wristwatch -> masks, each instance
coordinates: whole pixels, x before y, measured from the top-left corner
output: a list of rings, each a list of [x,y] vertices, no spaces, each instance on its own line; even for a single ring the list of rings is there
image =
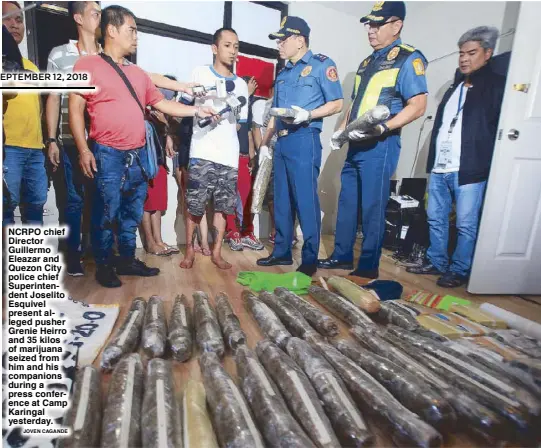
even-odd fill
[[[57,139],[55,138],[49,138],[45,140],[45,144],[47,147],[51,144],[49,143],[57,143]]]

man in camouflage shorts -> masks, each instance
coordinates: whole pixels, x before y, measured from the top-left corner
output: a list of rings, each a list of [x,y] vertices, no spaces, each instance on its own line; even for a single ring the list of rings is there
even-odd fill
[[[232,81],[235,85],[232,94],[239,98],[244,97],[244,105],[233,108],[221,115],[220,120],[207,126],[197,120],[193,122],[193,133],[190,145],[190,159],[188,167],[188,177],[186,198],[188,215],[186,222],[186,253],[179,267],[186,269],[192,268],[195,258],[195,250],[193,244],[193,235],[195,228],[200,222],[206,211],[207,203],[212,199],[214,210],[213,225],[216,231],[211,257],[212,262],[220,269],[230,269],[232,265],[222,258],[221,249],[226,227],[226,215],[235,214],[237,198],[237,185],[240,147],[237,133],[242,123],[248,120],[248,86],[244,80],[233,73],[233,65],[238,54],[239,40],[236,32],[230,28],[221,28],[214,33],[212,48],[214,59],[214,64],[196,67],[193,72],[191,81],[200,85],[209,86],[215,85],[218,80]],[[217,91],[208,93],[205,97],[196,99],[196,106],[211,106],[216,110],[224,110],[227,104]]]

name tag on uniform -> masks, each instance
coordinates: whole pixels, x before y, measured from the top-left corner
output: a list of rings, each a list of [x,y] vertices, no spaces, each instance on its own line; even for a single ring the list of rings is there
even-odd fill
[[[437,168],[444,168],[451,164],[452,160],[451,158],[452,150],[452,140],[446,140],[441,143],[439,147],[439,153],[437,163]]]

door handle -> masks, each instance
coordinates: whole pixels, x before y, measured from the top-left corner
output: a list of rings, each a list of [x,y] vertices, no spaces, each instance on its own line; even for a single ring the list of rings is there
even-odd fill
[[[509,129],[508,135],[507,133],[509,139],[512,140],[517,140],[519,136],[519,131],[515,129],[511,129],[510,131]]]

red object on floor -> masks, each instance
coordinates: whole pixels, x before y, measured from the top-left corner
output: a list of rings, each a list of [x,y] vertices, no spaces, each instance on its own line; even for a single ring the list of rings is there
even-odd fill
[[[258,87],[254,93],[255,96],[269,98],[271,88],[274,78],[275,68],[275,64],[257,58],[242,56],[237,56],[236,72],[237,76],[241,77],[244,76],[254,76],[258,82]]]
[[[255,176],[250,175],[248,168],[249,162],[249,156],[239,156],[238,181],[237,187],[240,194],[243,207],[243,229],[239,229],[236,217],[236,213],[232,215],[227,215],[227,219],[226,232],[239,232],[242,236],[254,232],[253,217],[251,213],[252,192],[252,188]]]
[[[147,197],[144,204],[144,211],[150,212],[155,211],[166,211],[167,207],[167,172],[164,166],[160,166],[157,176],[149,182]]]

